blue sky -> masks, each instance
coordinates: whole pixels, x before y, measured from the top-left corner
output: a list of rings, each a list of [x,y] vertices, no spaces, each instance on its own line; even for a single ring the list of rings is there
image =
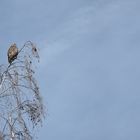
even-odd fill
[[[40,51],[41,60],[37,71],[37,75],[45,105],[48,111],[43,127],[38,131],[38,140],[95,140],[140,140],[140,134],[139,132],[140,128],[140,67],[139,63],[140,57],[140,43],[139,39],[140,33],[140,21],[139,16],[140,10],[139,6],[140,2],[139,0],[69,0],[27,0],[15,0],[11,1],[5,0],[4,1],[0,0],[0,16],[1,20],[0,25],[0,35],[1,49],[0,54],[3,59],[0,60],[1,63],[7,63],[6,53],[7,49],[11,43],[16,42],[20,47],[26,40],[31,40],[36,43]]]

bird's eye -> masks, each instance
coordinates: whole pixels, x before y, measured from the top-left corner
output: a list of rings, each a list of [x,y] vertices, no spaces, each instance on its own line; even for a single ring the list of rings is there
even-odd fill
[[[37,50],[35,47],[34,49],[35,53]]]

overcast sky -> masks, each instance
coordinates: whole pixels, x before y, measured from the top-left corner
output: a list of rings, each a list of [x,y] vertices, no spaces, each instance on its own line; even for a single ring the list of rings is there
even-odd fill
[[[37,75],[45,105],[47,109],[47,115],[43,127],[39,129],[38,136],[39,140],[140,140],[140,0],[53,0],[0,0],[0,43],[1,49],[0,53],[1,63],[7,63],[7,58],[6,53],[7,49],[11,43],[16,42],[18,46],[22,46],[25,41],[30,40],[36,43],[40,50],[41,61],[37,70]]]

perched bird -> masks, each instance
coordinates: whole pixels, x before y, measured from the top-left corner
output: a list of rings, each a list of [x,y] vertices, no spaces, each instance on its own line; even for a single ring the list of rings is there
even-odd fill
[[[12,44],[8,50],[7,54],[8,58],[8,62],[11,64],[17,57],[18,53],[18,49],[15,43],[13,44]]]

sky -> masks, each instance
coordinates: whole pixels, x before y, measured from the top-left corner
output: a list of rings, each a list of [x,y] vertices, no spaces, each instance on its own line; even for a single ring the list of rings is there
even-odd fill
[[[0,0],[0,38],[1,52],[0,50],[1,63],[7,63],[6,56],[7,49],[11,43],[16,42],[18,46],[21,46],[28,40],[35,42],[39,49],[40,55],[40,63],[37,69],[37,76],[42,96],[47,111],[43,126],[37,131],[38,140],[112,140],[140,140],[140,67],[139,63],[140,57],[140,43],[139,39],[140,33],[140,20],[139,16],[140,10],[140,0],[58,0],[23,0],[25,1],[17,0],[3,0],[5,1]]]

